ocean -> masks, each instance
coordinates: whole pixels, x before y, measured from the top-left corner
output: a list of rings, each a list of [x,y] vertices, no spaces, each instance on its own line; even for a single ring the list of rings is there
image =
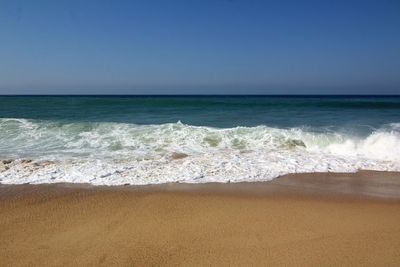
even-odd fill
[[[265,181],[290,173],[319,172],[353,172],[365,170],[400,171],[400,96],[395,96],[0,96],[0,183],[6,184],[71,182],[76,183],[89,183],[97,185],[152,184],[175,182],[195,183],[222,182]]]

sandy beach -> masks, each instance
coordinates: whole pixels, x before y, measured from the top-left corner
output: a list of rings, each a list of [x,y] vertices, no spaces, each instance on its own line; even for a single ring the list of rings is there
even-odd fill
[[[241,1],[237,0],[201,1],[0,1],[0,267],[109,266],[161,267],[166,266],[287,266],[291,267],[368,266],[400,267],[400,1]]]
[[[283,176],[270,182],[257,183],[203,184],[172,184],[152,186],[99,187],[71,184],[39,185],[0,185],[0,261],[2,266],[231,266],[400,266],[400,174],[385,172],[363,172],[353,174],[334,174],[320,173]]]

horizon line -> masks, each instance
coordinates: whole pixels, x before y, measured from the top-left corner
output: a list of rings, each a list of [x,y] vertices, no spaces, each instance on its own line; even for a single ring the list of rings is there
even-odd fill
[[[215,96],[272,96],[270,97],[277,96],[393,96],[397,97],[400,96],[400,93],[396,94],[337,94],[221,94],[215,93],[217,94],[0,94],[0,97],[16,97],[33,96],[31,97],[39,96],[37,97],[44,96],[78,96],[76,97],[83,96],[81,97],[90,96],[110,96],[110,97],[114,96],[118,97],[127,96],[137,97],[150,96],[161,96],[159,97],[166,96],[176,97],[183,96],[196,96],[200,97]]]

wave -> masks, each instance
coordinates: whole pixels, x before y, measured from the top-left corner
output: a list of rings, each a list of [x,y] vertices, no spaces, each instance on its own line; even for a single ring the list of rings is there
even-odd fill
[[[268,180],[287,173],[326,171],[348,172],[363,169],[400,171],[400,123],[392,123],[374,131],[365,137],[327,130],[313,131],[307,128],[297,128],[283,129],[264,126],[251,127],[217,128],[187,125],[180,122],[156,125],[142,125],[122,123],[92,122],[66,122],[3,118],[0,122],[0,158],[14,160],[10,163],[0,166],[0,178],[2,183],[43,182],[89,182],[95,184],[142,184],[172,182],[214,182]],[[34,160],[27,163],[26,158]]]

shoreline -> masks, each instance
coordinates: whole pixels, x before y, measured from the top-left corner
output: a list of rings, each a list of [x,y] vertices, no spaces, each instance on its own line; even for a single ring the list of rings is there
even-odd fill
[[[335,195],[337,194],[349,197],[361,197],[387,199],[395,200],[400,199],[400,172],[382,171],[361,170],[355,173],[337,172],[320,172],[287,174],[268,181],[223,182],[195,183],[170,183],[139,185],[95,185],[87,183],[50,183],[32,184],[28,183],[24,184],[4,184],[0,183],[0,196],[4,194],[8,188],[20,187],[21,190],[35,191],[35,188],[45,187],[47,190],[69,188],[93,190],[112,190],[154,192],[176,192],[199,193],[218,193],[258,195],[283,194],[318,195],[324,196]],[[30,187],[32,190],[26,189]]]
[[[97,186],[82,184],[0,185],[0,262],[6,266],[52,266],[56,265],[75,266],[227,266],[235,265],[246,266],[328,266],[395,266],[400,264],[400,211],[400,173],[362,171],[354,174],[324,173],[286,175],[268,182],[213,184],[173,184],[138,186]]]

